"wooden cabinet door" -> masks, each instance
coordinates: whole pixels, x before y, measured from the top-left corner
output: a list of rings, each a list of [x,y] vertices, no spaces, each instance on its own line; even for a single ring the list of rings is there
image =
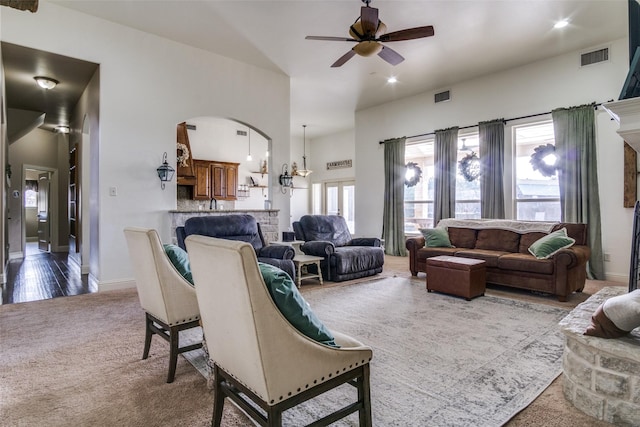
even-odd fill
[[[218,163],[212,163],[210,167],[211,168],[212,184],[213,191],[212,192],[214,198],[223,200],[226,199],[227,194],[226,191],[226,177],[225,168],[224,164]]]
[[[229,164],[225,166],[226,196],[228,200],[237,200],[238,174],[238,166],[234,164]]]
[[[210,200],[212,196],[211,188],[211,184],[210,161],[194,160],[193,162],[194,170],[196,178],[193,193],[193,198],[196,200]]]

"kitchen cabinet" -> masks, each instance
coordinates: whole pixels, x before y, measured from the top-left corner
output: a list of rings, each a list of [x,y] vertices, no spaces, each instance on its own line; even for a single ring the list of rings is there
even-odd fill
[[[237,200],[238,174],[238,169],[239,163],[222,162],[205,160],[198,160],[194,159],[193,162],[195,177],[195,183],[192,197],[196,200],[209,200],[212,198],[219,200]]]

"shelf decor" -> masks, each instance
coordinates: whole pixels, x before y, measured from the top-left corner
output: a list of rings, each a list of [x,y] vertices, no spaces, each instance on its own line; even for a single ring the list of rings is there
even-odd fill
[[[546,177],[551,177],[555,175],[557,170],[557,158],[554,145],[547,143],[534,148],[534,153],[531,155],[530,162],[534,170],[539,172]]]
[[[463,157],[459,162],[459,171],[468,182],[471,182],[478,178],[480,174],[480,162],[478,157],[475,152],[471,151],[471,152]]]

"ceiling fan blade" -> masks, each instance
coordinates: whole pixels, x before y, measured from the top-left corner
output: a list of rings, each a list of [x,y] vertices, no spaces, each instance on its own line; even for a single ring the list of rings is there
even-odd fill
[[[349,50],[348,52],[338,59],[335,63],[331,65],[332,69],[334,67],[340,67],[350,59],[356,54],[354,50]]]
[[[313,40],[334,41],[348,41],[357,42],[357,40],[350,38],[341,37],[323,36],[306,36],[305,39],[309,40]]]
[[[384,60],[394,66],[404,61],[404,58],[394,50],[385,46],[383,46],[382,50],[377,54]]]
[[[429,37],[434,35],[434,30],[433,26],[424,26],[422,27],[418,27],[391,32],[380,36],[377,40],[383,42],[399,41],[416,39],[418,38]]]
[[[378,26],[378,9],[367,6],[361,8],[361,23],[364,36],[375,36]]]

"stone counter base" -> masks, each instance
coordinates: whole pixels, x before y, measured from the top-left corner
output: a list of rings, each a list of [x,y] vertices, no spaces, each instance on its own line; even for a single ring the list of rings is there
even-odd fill
[[[563,359],[563,388],[566,399],[583,412],[597,419],[621,426],[623,425],[636,426],[640,425],[640,328],[635,329],[629,336],[617,339],[606,339],[582,335],[590,323],[591,316],[602,302],[610,298],[627,292],[626,287],[606,287],[578,306],[560,322],[560,327],[566,338]]]

